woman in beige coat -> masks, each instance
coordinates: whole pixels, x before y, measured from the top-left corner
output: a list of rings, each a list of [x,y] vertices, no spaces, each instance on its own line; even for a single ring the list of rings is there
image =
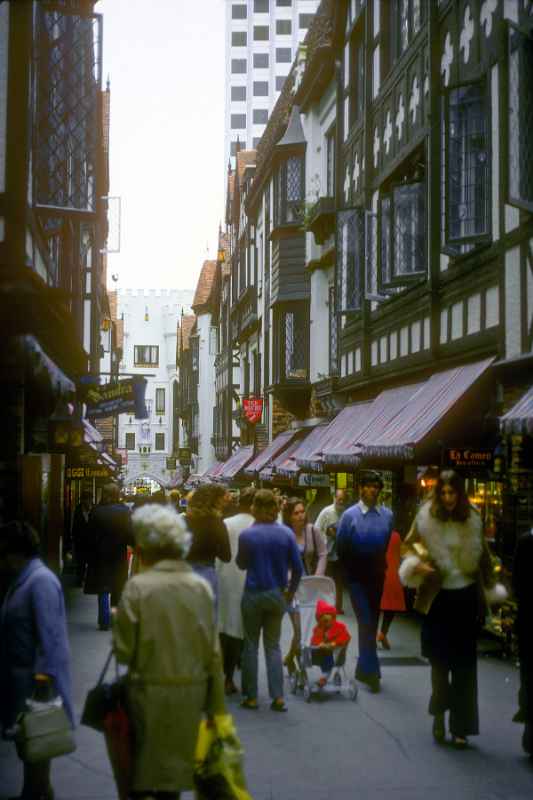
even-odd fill
[[[113,626],[114,651],[119,662],[128,665],[127,697],[134,738],[132,798],[152,798],[160,793],[178,799],[179,792],[193,789],[194,755],[199,725],[204,713],[209,717],[225,712],[222,671],[211,586],[184,561],[190,542],[190,535],[176,512],[169,507],[146,505],[133,514],[133,527],[143,571],[128,582],[124,590]]]

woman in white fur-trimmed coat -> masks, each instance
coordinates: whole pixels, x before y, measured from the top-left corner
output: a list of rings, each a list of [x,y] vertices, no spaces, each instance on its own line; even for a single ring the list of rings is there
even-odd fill
[[[418,589],[414,608],[424,614],[421,634],[422,654],[430,660],[432,691],[428,712],[433,716],[433,737],[439,744],[446,739],[445,712],[449,710],[449,726],[453,744],[460,749],[467,745],[467,736],[479,734],[477,686],[476,638],[488,606],[505,600],[505,588],[495,582],[491,560],[485,540],[481,518],[466,496],[463,479],[451,470],[440,473],[432,498],[422,506],[404,543],[404,558],[399,571],[401,581],[406,586]]]

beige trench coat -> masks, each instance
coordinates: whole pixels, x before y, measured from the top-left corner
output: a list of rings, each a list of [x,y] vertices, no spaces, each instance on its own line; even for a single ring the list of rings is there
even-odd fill
[[[130,580],[125,587],[113,626],[114,648],[118,661],[128,665],[128,701],[135,739],[134,770],[132,791],[178,792],[192,789],[194,754],[199,724],[204,713],[224,713],[223,677],[216,629],[212,591],[206,581],[196,574],[185,561],[163,560]]]
[[[246,572],[242,570],[236,565],[235,560],[238,549],[239,538],[242,531],[254,524],[254,518],[250,514],[240,513],[224,520],[228,533],[231,551],[231,561],[226,563],[216,559],[216,568],[218,576],[218,628],[220,632],[238,639],[244,639],[241,605],[242,596],[246,578]]]

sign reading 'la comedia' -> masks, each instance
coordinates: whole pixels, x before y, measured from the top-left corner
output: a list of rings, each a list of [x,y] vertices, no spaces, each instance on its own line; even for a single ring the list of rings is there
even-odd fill
[[[494,456],[493,450],[487,449],[452,448],[447,450],[447,460],[449,465],[458,468],[484,468],[489,470],[493,468]]]
[[[133,413],[137,419],[146,419],[148,415],[145,403],[146,379],[141,377],[123,380],[116,383],[109,383],[100,385],[92,384],[86,388],[87,418],[100,418],[122,413]]]

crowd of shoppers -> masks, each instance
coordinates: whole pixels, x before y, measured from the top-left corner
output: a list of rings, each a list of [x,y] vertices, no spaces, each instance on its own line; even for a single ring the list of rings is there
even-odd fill
[[[355,678],[378,693],[381,679],[377,645],[390,650],[389,627],[395,613],[405,610],[404,586],[416,590],[415,609],[422,614],[421,649],[431,666],[430,711],[434,741],[444,743],[448,728],[453,746],[463,749],[479,730],[476,641],[488,607],[504,600],[503,588],[496,583],[479,513],[469,503],[462,478],[453,471],[442,471],[431,497],[421,506],[403,543],[390,510],[379,502],[383,482],[378,472],[359,473],[360,500],[348,508],[346,492],[340,489],[311,525],[302,499],[277,496],[269,490],[242,489],[236,503],[220,485],[202,485],[189,494],[185,511],[179,494],[143,505],[133,512],[119,498],[117,486],[105,486],[98,506],[84,492],[75,514],[72,537],[78,580],[83,579],[85,592],[98,594],[98,627],[112,627],[114,654],[128,668],[127,702],[134,742],[132,798],[176,797],[193,787],[194,748],[201,718],[225,711],[224,696],[239,693],[234,673],[241,668],[241,708],[259,709],[258,684],[259,641],[262,635],[271,711],[286,712],[280,642],[283,617],[287,611],[293,627],[293,640],[285,662],[290,671],[300,643],[299,611],[294,597],[302,575],[331,575],[336,581],[336,604],[321,608],[314,636],[327,657],[321,665],[326,676],[331,667],[331,647],[346,646],[350,636],[336,617],[342,613],[343,588],[347,590],[357,621],[359,649]],[[0,525],[0,573],[9,578],[0,616],[0,705],[4,735],[13,737],[17,718],[40,681],[60,697],[74,724],[65,605],[60,580],[41,562],[38,536],[28,523],[15,521]],[[531,631],[532,600],[533,534],[519,540],[512,580],[519,610],[517,623],[521,685],[517,721],[524,723],[523,748],[531,755],[533,723],[533,655]],[[50,761],[24,765],[23,799],[51,800]],[[139,564],[128,582],[127,549],[134,546]]]

